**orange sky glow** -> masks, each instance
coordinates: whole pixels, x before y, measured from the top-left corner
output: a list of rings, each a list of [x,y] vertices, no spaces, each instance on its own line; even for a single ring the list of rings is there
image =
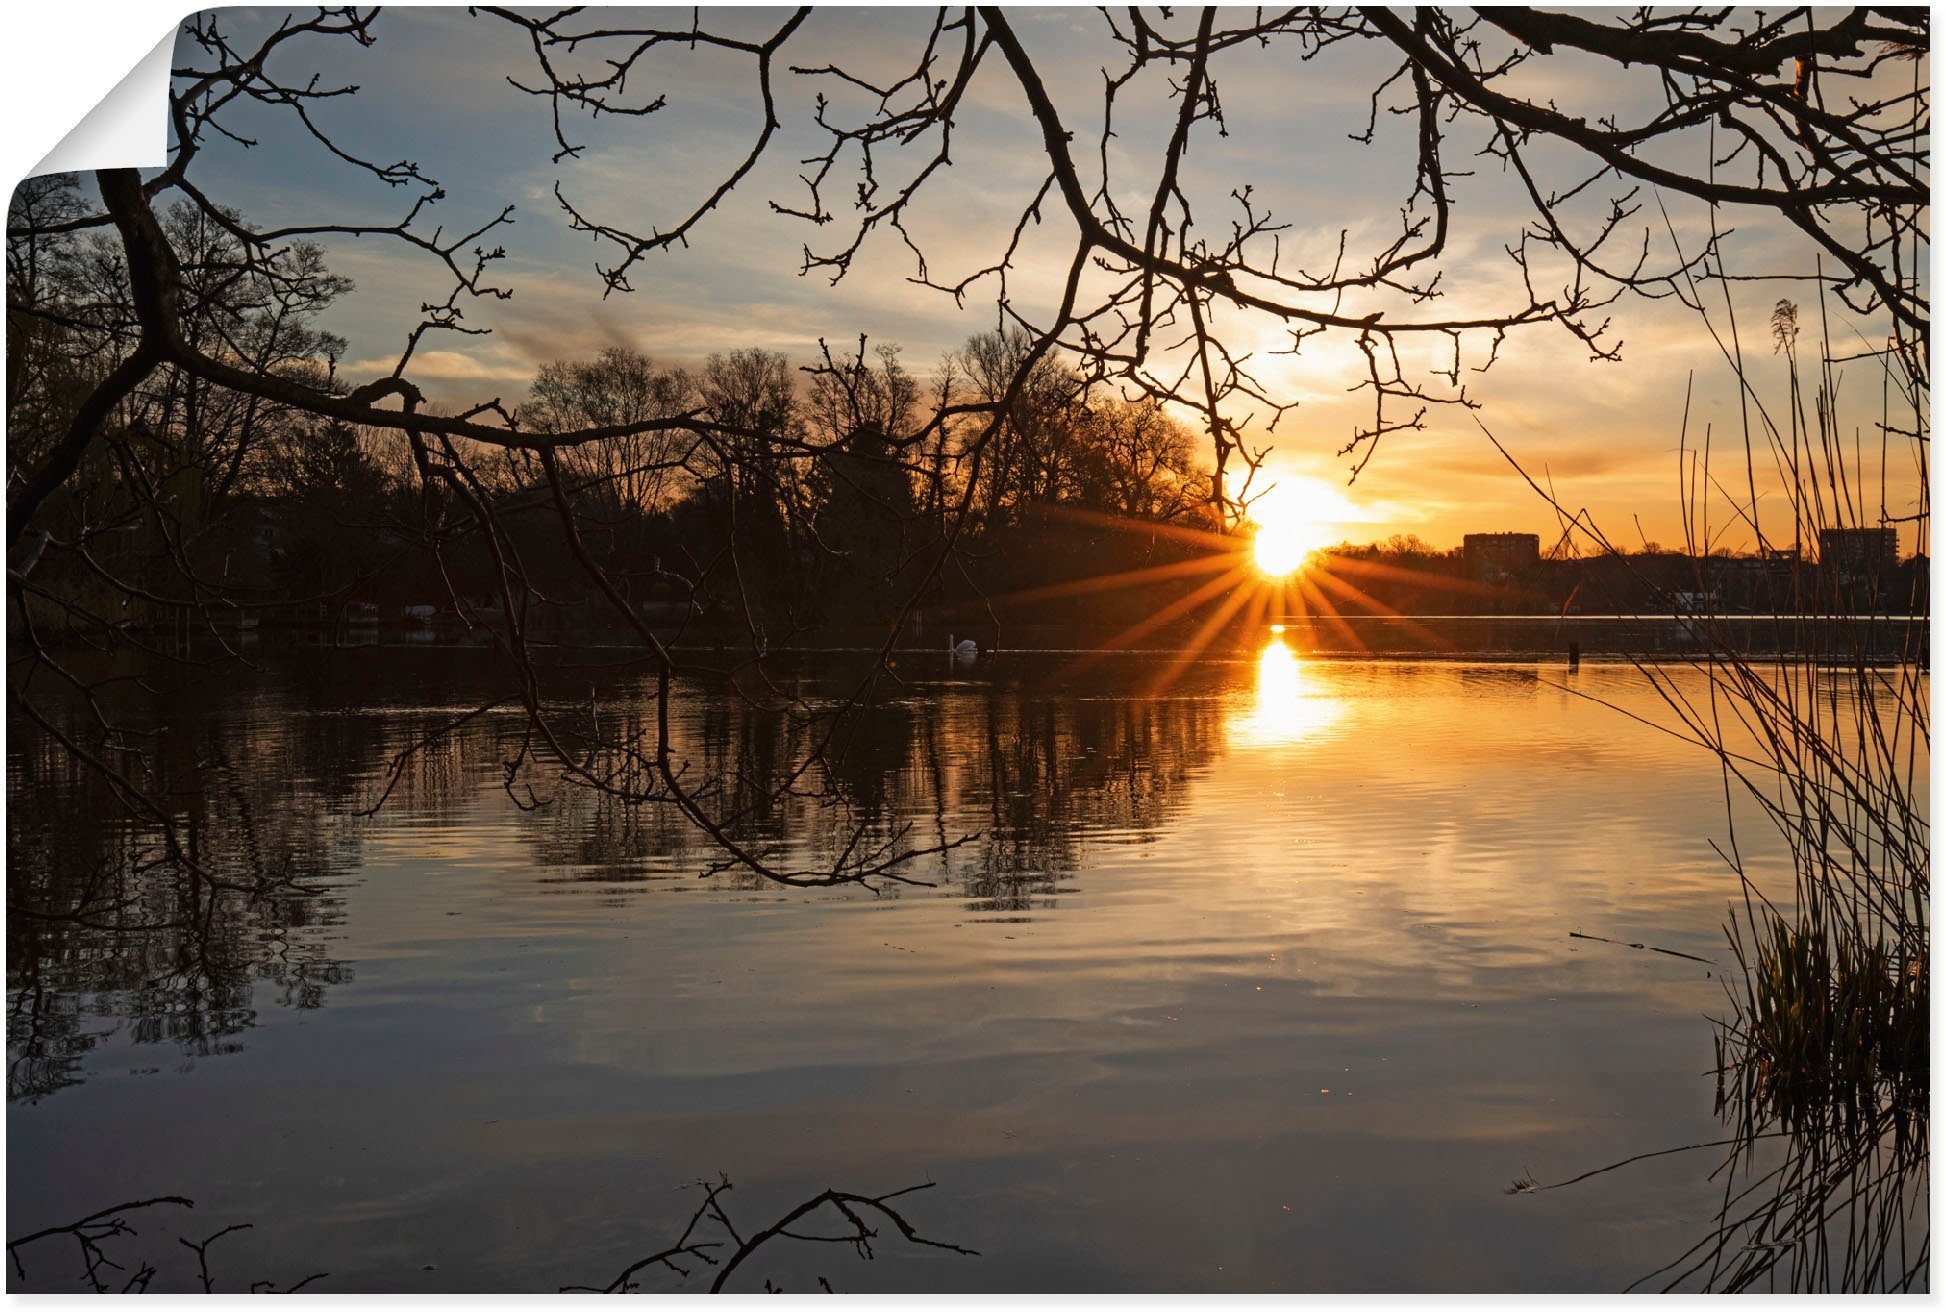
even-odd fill
[[[488,335],[429,337],[414,359],[414,377],[437,403],[457,409],[497,396],[517,403],[540,364],[627,344],[673,366],[746,345],[784,352],[797,366],[858,339],[901,343],[908,368],[929,379],[943,353],[998,321],[991,283],[964,303],[914,283],[914,259],[895,235],[872,240],[842,282],[803,272],[806,245],[824,238],[771,208],[799,185],[815,86],[783,85],[783,141],[682,246],[631,271],[632,293],[604,295],[589,238],[571,230],[553,190],[646,232],[693,207],[761,119],[738,65],[693,52],[641,70],[669,100],[653,117],[574,122],[583,154],[557,163],[547,105],[507,85],[531,56],[505,27],[444,9],[386,11],[375,43],[324,72],[360,83],[359,96],[326,107],[345,142],[375,158],[419,159],[446,187],[449,222],[515,204],[502,278],[513,298],[469,306],[467,323]],[[1518,530],[1559,537],[1560,515],[1510,466],[1509,455],[1566,509],[1588,512],[1617,545],[1684,544],[1684,498],[1693,487],[1701,536],[1717,549],[1748,549],[1749,492],[1767,532],[1788,537],[1788,512],[1764,425],[1786,423],[1787,371],[1766,330],[1779,297],[1803,299],[1808,341],[1828,337],[1840,354],[1884,339],[1885,323],[1860,320],[1798,283],[1749,281],[1717,294],[1709,323],[1675,301],[1623,297],[1609,311],[1621,359],[1597,362],[1573,336],[1545,323],[1512,332],[1485,373],[1469,358],[1461,375],[1472,406],[1432,405],[1418,429],[1389,433],[1374,451],[1344,452],[1351,434],[1372,416],[1351,342],[1327,337],[1296,350],[1280,324],[1237,312],[1219,316],[1212,329],[1286,411],[1235,415],[1249,442],[1272,449],[1253,493],[1277,481],[1301,491],[1318,534],[1361,543],[1409,533],[1443,548],[1468,532]],[[1347,140],[1365,125],[1372,69],[1317,61],[1298,90],[1275,68],[1241,58],[1223,83],[1228,134],[1191,152],[1192,183],[1219,200],[1247,181],[1289,226],[1280,237],[1292,260],[1327,258],[1342,236],[1380,242],[1412,171],[1412,151],[1393,125],[1369,148]],[[1011,83],[981,73],[952,160],[906,220],[935,280],[947,280],[990,262],[1045,173]],[[408,251],[345,240],[325,242],[331,266],[357,281],[328,324],[349,341],[341,372],[352,381],[388,372],[432,282]],[[269,224],[382,205],[385,197],[341,197],[328,170],[267,116],[260,149],[208,144],[211,195]],[[1511,274],[1503,246],[1525,221],[1522,199],[1496,169],[1477,167],[1456,185],[1456,227],[1441,270],[1443,313],[1503,305]],[[1896,518],[1916,510],[1920,474],[1899,449],[1882,466],[1875,440],[1883,391],[1876,363],[1864,359],[1839,369],[1838,432],[1857,452],[1848,476],[1870,495],[1866,515]],[[792,62],[814,66],[825,53],[894,67],[930,21],[914,11],[820,9]],[[1089,12],[1043,8],[1018,15],[1051,69],[1072,66],[1054,89],[1080,121],[1100,88]],[[1737,224],[1724,249],[1732,272],[1814,271],[1816,256],[1774,216],[1718,215]],[[1058,286],[1073,230],[1052,219],[1024,233],[1008,291],[1030,322]],[[1138,191],[1150,165],[1144,143],[1170,116],[1132,100],[1107,161]],[[1692,240],[1713,221],[1703,206],[1666,198],[1670,240]],[[1751,391],[1741,399],[1727,360],[1742,353]],[[1600,89],[1615,104],[1653,93],[1633,84]],[[1443,343],[1412,366],[1432,369]]]

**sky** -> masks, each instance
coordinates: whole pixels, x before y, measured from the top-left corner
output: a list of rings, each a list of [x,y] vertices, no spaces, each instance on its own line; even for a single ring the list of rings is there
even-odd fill
[[[822,229],[772,207],[804,204],[803,161],[825,143],[813,119],[822,93],[834,119],[855,119],[869,103],[842,82],[778,70],[779,133],[764,159],[687,243],[635,268],[632,293],[607,295],[595,268],[615,257],[570,227],[554,188],[592,216],[641,232],[679,222],[743,156],[762,122],[753,63],[741,54],[681,49],[657,54],[630,78],[628,102],[665,101],[643,117],[566,118],[567,135],[586,150],[557,164],[548,103],[508,84],[537,75],[525,34],[508,22],[458,9],[386,9],[373,24],[374,45],[314,40],[280,56],[279,74],[358,84],[358,94],[321,102],[313,113],[342,148],[377,161],[413,160],[446,188],[440,221],[469,229],[512,203],[515,222],[492,237],[508,251],[492,278],[512,299],[468,303],[467,323],[489,335],[433,334],[421,347],[410,376],[444,407],[521,399],[539,365],[626,344],[668,365],[696,365],[711,352],[758,345],[807,364],[820,343],[897,342],[913,370],[930,376],[943,353],[996,322],[995,285],[979,283],[963,302],[913,282],[914,258],[894,232],[872,237],[843,281],[803,270],[805,251],[839,248],[855,159],[835,173],[825,195],[841,220]],[[1330,534],[1361,542],[1409,532],[1443,547],[1474,531],[1558,532],[1556,514],[1493,444],[1497,441],[1566,507],[1588,509],[1618,544],[1682,543],[1683,452],[1707,442],[1725,488],[1744,485],[1744,410],[1718,344],[1733,308],[1757,397],[1781,419],[1786,375],[1766,328],[1780,294],[1805,299],[1807,341],[1818,323],[1802,284],[1742,282],[1708,324],[1673,300],[1624,299],[1608,312],[1623,358],[1600,363],[1560,328],[1540,325],[1510,335],[1491,370],[1466,376],[1477,409],[1435,407],[1423,431],[1391,434],[1356,479],[1341,447],[1369,414],[1350,341],[1311,342],[1296,356],[1277,324],[1224,314],[1214,329],[1279,401],[1296,404],[1267,432],[1260,415],[1245,432],[1273,449],[1267,468],[1331,515]],[[1366,251],[1388,242],[1412,176],[1410,121],[1382,114],[1374,143],[1356,143],[1386,61],[1343,46],[1311,61],[1245,51],[1216,69],[1227,134],[1198,137],[1185,172],[1203,226],[1224,227],[1240,185],[1290,226],[1280,239],[1286,258],[1311,266],[1328,261],[1341,236]],[[936,281],[950,281],[993,262],[1046,171],[1021,92],[996,58],[980,71],[957,126],[951,165],[926,185],[908,223]],[[213,138],[195,170],[205,192],[261,224],[395,222],[403,195],[329,157],[284,115],[255,109],[234,120],[251,145]],[[353,382],[390,372],[425,298],[445,296],[439,269],[400,243],[371,239],[326,241],[330,265],[357,283],[325,322],[349,342],[341,370]],[[1531,216],[1496,162],[1456,150],[1455,223],[1436,313],[1506,306],[1514,272],[1504,250]],[[1014,14],[1087,163],[1095,159],[1103,65],[1116,57],[1094,10],[1043,7]],[[930,10],[823,8],[804,23],[779,62],[889,79],[910,67],[930,28]],[[1162,82],[1136,82],[1118,104],[1109,175],[1124,209],[1145,210],[1174,106]],[[1051,303],[1074,241],[1068,217],[1053,204],[1026,232],[1009,290],[1028,318]],[[1810,273],[1815,259],[1771,215],[1721,214],[1737,271]],[[1591,80],[1550,62],[1530,89],[1588,113],[1649,107],[1653,87]],[[1867,426],[1879,420],[1880,379],[1861,362],[1840,381],[1840,431],[1861,436],[1859,482],[1876,490],[1881,472]],[[705,9],[711,28],[762,36],[782,22],[784,10]],[[1917,480],[1897,458],[1883,472],[1889,514],[1910,513]],[[1693,248],[1710,219],[1700,206],[1664,196],[1674,233]],[[1709,519],[1726,547],[1750,545],[1726,492],[1710,498]],[[1831,302],[1830,334],[1845,343],[1883,337],[1883,324],[1855,320]],[[221,20],[240,42],[284,12],[234,10]],[[1757,434],[1759,507],[1767,517],[1780,502]],[[879,176],[902,181],[925,155],[884,153]],[[593,11],[610,27],[652,16],[618,9]],[[1657,251],[1668,243],[1652,198],[1645,213]],[[686,25],[684,9],[653,14],[665,26]]]

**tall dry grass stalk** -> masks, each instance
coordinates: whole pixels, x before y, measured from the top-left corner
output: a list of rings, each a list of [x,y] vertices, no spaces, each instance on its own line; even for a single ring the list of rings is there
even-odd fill
[[[1674,665],[1665,653],[1632,661],[1680,723],[1672,727],[1715,755],[1723,783],[1729,838],[1717,846],[1738,881],[1725,934],[1741,971],[1727,980],[1728,1014],[1717,1022],[1718,1110],[1732,1129],[1716,1223],[1694,1247],[1645,1281],[1714,1289],[1871,1290],[1924,1288],[1929,1276],[1929,589],[1923,569],[1901,595],[1888,595],[1887,572],[1843,557],[1828,531],[1896,529],[1919,557],[1929,556],[1929,392],[1923,348],[1902,340],[1835,351],[1827,305],[1816,306],[1816,351],[1802,351],[1799,306],[1779,300],[1768,326],[1787,392],[1765,401],[1738,330],[1727,278],[1693,287],[1697,307],[1739,387],[1740,435],[1682,432],[1683,516],[1688,554],[1699,563],[1692,589],[1659,593],[1691,653]],[[1786,842],[1788,879],[1773,859],[1746,858],[1736,822],[1738,798],[1749,799]],[[1760,616],[1727,616],[1720,585],[1738,569],[1760,577],[1770,597]],[[1543,489],[1562,517],[1563,539],[1617,551],[1586,514],[1570,512]],[[1847,388],[1876,390],[1876,423],[1842,425],[1862,408]],[[1755,541],[1755,556],[1731,559],[1718,546],[1728,536]]]
[[[1718,1226],[1690,1256],[1710,1288],[1862,1291],[1922,1287],[1929,1277],[1929,969],[1930,843],[1929,586],[1919,570],[1898,596],[1865,558],[1848,558],[1834,531],[1908,529],[1918,555],[1929,554],[1929,398],[1925,381],[1895,349],[1837,357],[1821,302],[1815,368],[1808,383],[1799,361],[1799,307],[1784,299],[1770,320],[1774,351],[1785,360],[1789,394],[1781,425],[1759,414],[1764,446],[1778,465],[1790,504],[1790,592],[1773,608],[1773,622],[1793,630],[1775,658],[1757,662],[1722,640],[1707,641],[1708,707],[1686,706],[1663,676],[1657,686],[1718,757],[1726,784],[1755,799],[1789,846],[1792,878],[1788,897],[1759,886],[1733,837],[1726,851],[1741,890],[1726,931],[1741,973],[1729,982],[1730,1014],[1718,1024],[1718,1108],[1735,1129]],[[1879,389],[1876,479],[1869,478],[1862,429],[1839,427],[1845,365],[1860,366]],[[1708,492],[1687,502],[1690,535],[1708,543]],[[1771,536],[1753,488],[1745,517],[1763,548]],[[1702,589],[1699,621],[1711,633],[1713,590]],[[1891,504],[1891,487],[1916,487],[1915,505]],[[1703,489],[1713,481],[1706,453],[1695,461]],[[1736,376],[1746,398],[1753,394],[1738,351]],[[1804,559],[1810,543],[1820,547],[1815,568]]]

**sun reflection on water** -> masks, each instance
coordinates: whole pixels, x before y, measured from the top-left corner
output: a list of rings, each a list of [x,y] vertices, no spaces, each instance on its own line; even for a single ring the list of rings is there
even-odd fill
[[[1318,691],[1304,663],[1279,636],[1266,645],[1258,658],[1255,697],[1250,712],[1234,722],[1233,731],[1239,741],[1252,745],[1271,746],[1307,741],[1339,720],[1344,710],[1343,699]]]

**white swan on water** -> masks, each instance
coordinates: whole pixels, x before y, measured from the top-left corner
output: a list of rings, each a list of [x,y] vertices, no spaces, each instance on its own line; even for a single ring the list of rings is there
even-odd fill
[[[974,640],[970,639],[956,641],[953,635],[948,636],[948,650],[949,658],[954,661],[970,664],[976,660],[978,655],[978,647]]]

